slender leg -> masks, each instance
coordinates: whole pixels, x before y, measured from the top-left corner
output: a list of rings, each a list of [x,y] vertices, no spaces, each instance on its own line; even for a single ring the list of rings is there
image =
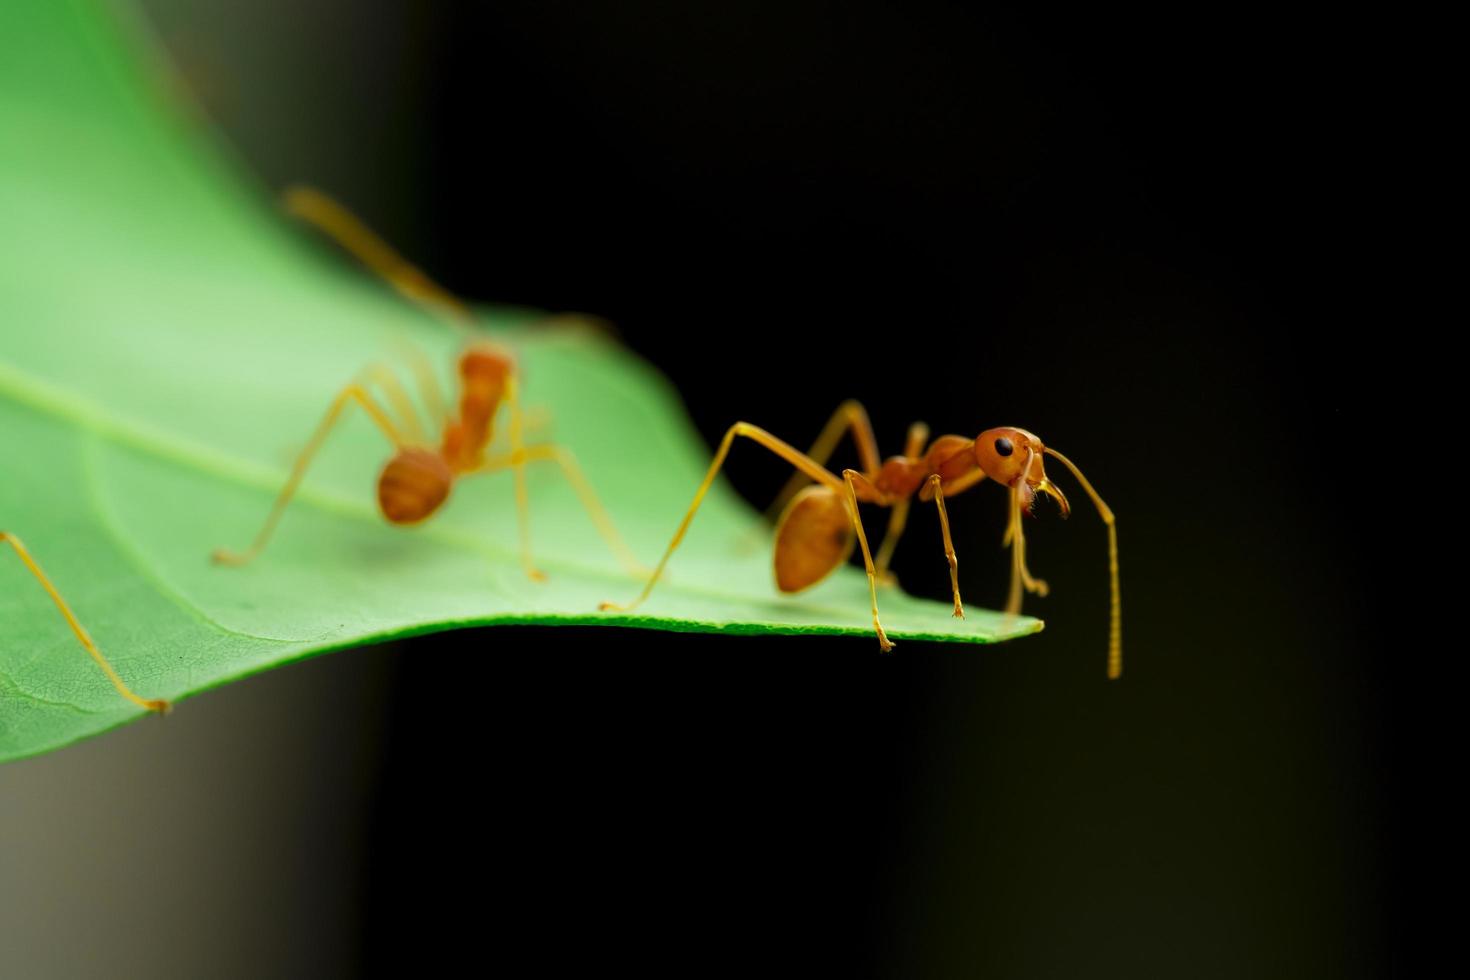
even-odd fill
[[[539,404],[523,409],[523,424],[524,432],[528,435],[543,433],[550,429],[554,420],[554,414],[544,405]]]
[[[449,417],[446,399],[433,363],[420,347],[404,338],[399,338],[393,343],[399,354],[408,365],[417,382],[432,428],[441,433]]]
[[[851,469],[846,469],[843,473],[847,491],[847,499],[850,514],[859,542],[870,587],[871,608],[873,621],[882,652],[892,651],[893,644],[888,638],[880,622],[876,597],[876,573],[859,513],[856,486],[857,481],[868,482],[862,475]]]
[[[546,580],[545,574],[535,567],[531,555],[529,508],[529,497],[525,474],[525,452],[523,442],[523,420],[516,381],[513,377],[506,384],[506,398],[510,415],[509,438],[511,448],[510,463],[514,476],[522,564],[526,575],[533,581],[541,582]]]
[[[865,408],[857,400],[847,400],[840,405],[826,424],[806,456],[818,465],[825,467],[844,432],[851,431],[858,450],[862,472],[869,476],[875,475],[881,465],[875,437]],[[795,494],[810,481],[803,473],[797,472],[790,478],[766,513],[768,521],[775,521]]]
[[[1012,615],[1019,613],[1021,608],[1022,590],[1045,597],[1050,590],[1046,582],[1031,576],[1025,562],[1025,542],[1022,524],[1022,496],[1025,479],[1023,475],[1010,492],[1010,508],[1008,525],[1003,540],[1003,546],[1010,546],[1012,550],[1012,572],[1010,588],[1004,611]],[[1029,461],[1023,473],[1029,472]]]
[[[880,586],[895,586],[898,582],[889,567],[897,542],[904,532],[910,505],[910,498],[901,498],[894,501],[891,511],[888,526],[875,558],[875,568]]]
[[[888,527],[875,559],[875,564],[879,584],[883,586],[897,586],[897,580],[889,568],[894,550],[905,529],[910,503],[909,498],[902,498],[894,501]],[[906,439],[904,454],[910,460],[918,459],[928,439],[929,429],[925,423],[917,422],[911,425]]]
[[[408,443],[427,446],[427,439],[416,408],[399,378],[387,364],[375,363],[362,370],[358,381],[365,387],[370,384],[377,384],[382,390],[397,416],[401,432]]]
[[[1003,540],[1003,546],[1010,546],[1012,550],[1012,571],[1007,599],[1003,611],[1009,615],[1016,615],[1021,611],[1022,589],[1022,577],[1024,573],[1024,536],[1020,528],[1021,511],[1019,491],[1013,489],[1009,495],[1008,505],[1009,507],[1007,528]]]
[[[211,558],[218,563],[238,566],[248,563],[262,550],[271,536],[285,508],[296,491],[311,459],[317,452],[344,409],[351,402],[357,402],[397,448],[406,444],[389,416],[360,385],[355,383],[347,386],[336,396],[312,437],[296,461],[290,474],[263,526],[250,547],[244,552],[235,552],[222,548],[216,549]]]
[[[946,510],[941,477],[937,474],[932,474],[929,479],[938,511],[946,557],[950,572],[954,602],[954,618],[965,618],[959,590],[957,574],[957,559],[953,545]]]
[[[919,458],[928,440],[930,431],[928,425],[922,422],[911,423],[906,439],[904,453],[905,457],[912,460]]]
[[[146,710],[162,714],[168,712],[172,705],[165,699],[142,699],[130,689],[102,653],[38,563],[32,557],[21,540],[12,533],[0,531],[0,543],[8,543],[50,596],[79,641],[106,675],[120,695]]]
[[[692,520],[724,462],[736,437],[741,436],[752,439],[802,471],[812,480],[823,484],[840,493],[845,488],[842,481],[790,445],[758,427],[744,422],[737,422],[727,431],[718,448],[704,479],[700,485],[690,506],[666,550],[640,594],[630,604],[602,602],[599,607],[604,610],[630,611],[646,600],[687,531]]]
[[[405,298],[448,320],[457,329],[465,333],[474,320],[470,311],[460,300],[406,260],[343,205],[317,189],[305,186],[293,186],[282,194],[282,203],[287,212],[311,224],[356,258],[371,271],[386,281]]]
[[[1044,580],[1035,578],[1029,571],[1026,561],[1026,546],[1023,529],[1023,509],[1018,492],[1013,492],[1011,518],[1002,543],[1012,549],[1013,572],[1011,586],[1011,598],[1007,600],[1006,612],[1019,612],[1021,589],[1044,598],[1049,594],[1049,584]]]
[[[617,530],[570,450],[555,444],[541,444],[524,448],[519,455],[520,464],[542,461],[554,461],[559,465],[565,477],[574,489],[605,542],[630,573],[636,575],[646,574],[649,570],[637,561]],[[479,474],[517,466],[516,453],[490,458],[472,473]]]
[[[576,332],[605,341],[621,342],[622,336],[616,325],[610,321],[596,315],[583,312],[563,312],[547,315],[538,321],[538,327],[550,330]]]
[[[1114,515],[1079,469],[1068,458],[1048,447],[1045,452],[1061,461],[1075,476],[1092,499],[1108,530],[1109,542],[1110,606],[1110,623],[1108,657],[1108,675],[1111,680],[1121,676],[1122,662],[1121,629],[1121,603],[1117,535]]]

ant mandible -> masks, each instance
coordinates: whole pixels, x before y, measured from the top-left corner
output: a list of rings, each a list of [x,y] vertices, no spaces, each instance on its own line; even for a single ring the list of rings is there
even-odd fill
[[[1037,492],[1054,497],[1064,517],[1071,513],[1067,498],[1045,475],[1043,456],[1052,456],[1069,469],[1093,501],[1108,530],[1111,597],[1107,676],[1118,679],[1122,669],[1121,610],[1116,523],[1112,512],[1076,466],[1029,431],[1013,427],[991,428],[973,439],[949,434],[930,441],[928,427],[919,422],[910,427],[903,454],[881,461],[868,415],[859,402],[847,401],[836,412],[808,453],[803,453],[760,427],[739,421],[727,431],[683,521],[641,593],[630,604],[602,603],[601,609],[629,611],[646,600],[685,533],[738,435],[755,441],[798,469],[772,509],[780,511],[775,532],[774,571],[778,590],[795,594],[822,581],[851,554],[855,534],[869,580],[873,623],[882,651],[893,649],[878,616],[877,583],[889,580],[888,563],[905,526],[913,495],[936,504],[953,593],[954,616],[963,618],[955,555],[944,501],[989,478],[1010,489],[1010,512],[1003,544],[1011,547],[1012,576],[1005,612],[1019,614],[1023,590],[1045,597],[1048,584],[1032,576],[1026,565],[1022,513],[1033,513]],[[891,508],[889,525],[875,561],[871,554],[858,509],[859,502]],[[850,431],[858,448],[862,470],[845,469],[839,477],[824,466],[845,431]]]
[[[0,531],[0,543],[9,544],[21,561],[49,595],[78,640],[106,675],[120,695],[135,704],[149,711],[161,714],[167,713],[171,708],[170,702],[163,699],[146,699],[137,695],[129,688],[103,654],[39,564],[31,555],[21,539],[13,533]]]
[[[404,351],[417,378],[430,423],[440,428],[437,445],[422,426],[413,404],[393,370],[375,363],[338,393],[295,465],[254,542],[243,553],[217,548],[212,557],[221,564],[244,565],[265,547],[313,457],[349,403],[360,405],[396,450],[377,480],[379,510],[390,523],[411,526],[429,519],[445,502],[457,479],[511,468],[514,475],[522,565],[528,577],[539,582],[546,578],[532,562],[525,464],[547,460],[557,463],[612,551],[631,572],[645,570],[634,560],[569,449],[555,444],[524,445],[515,360],[507,350],[482,339],[470,339],[457,359],[460,397],[456,414],[450,416],[430,363],[422,353],[405,345]],[[468,338],[473,316],[464,304],[399,255],[344,207],[314,188],[293,187],[282,196],[286,210],[319,229],[411,301],[443,317]],[[510,453],[487,455],[500,405],[508,407]],[[394,409],[391,413],[375,400],[367,385],[379,384]]]

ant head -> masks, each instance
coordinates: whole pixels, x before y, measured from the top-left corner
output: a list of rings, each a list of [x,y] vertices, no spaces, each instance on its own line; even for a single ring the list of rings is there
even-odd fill
[[[460,356],[459,369],[462,378],[467,382],[477,382],[496,385],[504,384],[505,379],[514,371],[514,363],[508,352],[501,348],[487,342],[477,342],[468,346]]]
[[[984,431],[976,438],[973,451],[976,462],[988,477],[1020,493],[1028,510],[1032,507],[1036,490],[1051,495],[1056,501],[1065,517],[1070,514],[1070,506],[1065,496],[1046,477],[1043,461],[1045,448],[1040,439],[1029,431],[1013,427],[999,427]]]

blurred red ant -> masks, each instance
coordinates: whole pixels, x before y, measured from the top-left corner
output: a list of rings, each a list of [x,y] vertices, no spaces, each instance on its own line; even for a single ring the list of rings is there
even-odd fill
[[[807,454],[750,423],[738,422],[727,431],[682,523],[641,593],[628,605],[603,602],[602,609],[628,611],[645,601],[683,537],[737,436],[753,439],[798,469],[776,503],[781,512],[775,531],[774,575],[779,591],[797,593],[823,580],[851,554],[855,536],[862,553],[870,587],[873,623],[882,651],[893,649],[878,616],[876,585],[888,577],[888,563],[905,526],[912,497],[936,503],[953,592],[954,616],[963,617],[955,554],[944,501],[989,478],[1010,489],[1010,517],[1002,544],[1012,547],[1012,576],[1005,612],[1019,614],[1023,590],[1043,596],[1049,591],[1045,582],[1032,576],[1026,566],[1022,514],[1033,512],[1037,492],[1054,497],[1065,518],[1071,511],[1066,497],[1044,474],[1043,456],[1051,455],[1070,470],[1093,501],[1108,530],[1111,597],[1107,676],[1117,679],[1122,669],[1121,608],[1115,516],[1075,465],[1027,430],[1011,427],[990,428],[973,439],[949,434],[929,442],[928,427],[919,422],[910,427],[904,453],[881,462],[867,412],[857,401],[844,402]],[[889,524],[876,561],[872,557],[858,510],[859,502],[892,508]],[[853,433],[863,469],[844,469],[841,478],[824,467],[844,431]]]
[[[409,349],[432,427],[438,423],[441,435],[430,438],[395,374],[384,365],[374,365],[338,393],[295,465],[256,539],[246,551],[215,550],[215,561],[240,566],[254,558],[266,544],[316,452],[348,404],[359,404],[392,444],[395,452],[378,477],[377,494],[380,511],[391,524],[415,525],[431,517],[444,503],[457,479],[511,468],[514,475],[523,569],[532,580],[545,580],[531,558],[528,494],[523,468],[530,462],[555,461],[580,498],[605,542],[630,570],[643,571],[628,550],[569,450],[555,444],[525,445],[515,363],[509,352],[486,340],[470,340],[456,362],[461,391],[455,415],[450,416],[430,364],[422,354]],[[399,255],[340,204],[315,189],[297,187],[286,191],[282,201],[289,212],[318,228],[411,301],[449,319],[455,327],[468,335],[474,318],[464,304]],[[508,406],[510,453],[491,456],[486,453],[494,433],[494,420],[502,404]],[[366,385],[378,383],[397,413],[397,418],[376,401]]]

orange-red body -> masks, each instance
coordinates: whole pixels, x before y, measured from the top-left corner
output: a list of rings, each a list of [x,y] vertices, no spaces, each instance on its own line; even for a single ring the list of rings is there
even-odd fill
[[[933,478],[937,478],[946,497],[954,496],[985,476],[1020,492],[1029,508],[1037,489],[1053,494],[1066,514],[1070,505],[1045,476],[1042,460],[1044,446],[1034,434],[1012,427],[990,429],[973,439],[955,434],[936,437],[920,454],[890,456],[874,471],[864,473],[852,483],[858,501],[891,507],[916,495],[923,501],[934,499]],[[849,558],[855,535],[840,492],[821,485],[805,488],[784,511],[778,522],[774,560],[776,584],[782,592],[795,593],[816,584]],[[1010,445],[1010,452],[1002,457],[996,444]]]
[[[852,553],[856,540],[852,523],[843,500],[828,487],[810,486],[800,491],[782,513],[776,530],[774,567],[776,586],[784,593],[797,593],[816,584],[825,578]]]
[[[1023,591],[1045,596],[1047,584],[1031,575],[1026,565],[1022,517],[1033,508],[1037,493],[1053,496],[1065,516],[1071,511],[1066,498],[1046,476],[1043,456],[1053,456],[1069,469],[1091,497],[1108,529],[1111,604],[1107,674],[1115,679],[1121,672],[1121,606],[1114,516],[1074,464],[1026,430],[1008,426],[986,430],[973,439],[953,434],[930,440],[927,425],[911,425],[903,454],[881,461],[867,413],[857,401],[847,401],[834,414],[808,454],[749,422],[735,422],[726,432],[682,522],[640,594],[629,604],[604,602],[600,608],[630,611],[646,600],[685,534],[737,437],[753,440],[798,470],[780,496],[773,569],[778,590],[793,594],[817,584],[845,561],[855,545],[860,548],[868,580],[873,625],[882,651],[893,649],[878,616],[877,584],[892,581],[888,568],[894,546],[903,532],[913,496],[935,503],[950,577],[955,617],[963,617],[956,556],[944,501],[990,478],[1010,491],[1010,515],[1004,540],[1011,548],[1012,574],[1006,612],[1019,613]],[[857,505],[864,502],[892,509],[887,531],[875,556],[870,548]],[[831,472],[825,465],[843,433],[851,431],[863,468]]]
[[[456,478],[483,465],[485,451],[493,436],[494,418],[511,382],[515,364],[506,352],[488,344],[475,344],[458,359],[460,394],[457,416],[447,421],[438,451],[417,447],[402,447],[385,466],[378,480],[378,499],[381,512],[389,522],[405,526],[425,521],[445,503]]]
[[[529,492],[525,470],[529,463],[555,462],[580,498],[602,537],[629,569],[640,568],[620,537],[569,449],[550,442],[524,446],[514,360],[504,349],[479,338],[474,314],[464,304],[407,261],[340,204],[313,188],[295,187],[284,194],[286,209],[316,226],[415,303],[448,321],[468,342],[457,360],[458,404],[447,406],[430,362],[407,342],[402,349],[419,381],[422,405],[416,406],[392,369],[384,364],[371,365],[337,394],[308,444],[300,455],[255,540],[243,553],[220,547],[212,555],[217,562],[237,566],[247,564],[266,546],[315,454],[349,406],[357,405],[396,448],[377,480],[378,505],[385,519],[395,525],[413,525],[428,519],[444,505],[457,479],[509,469],[513,470],[522,564],[529,579],[545,579],[532,560],[529,523]],[[509,408],[509,452],[487,455],[494,433],[495,418],[503,403]],[[379,385],[388,407],[369,388]]]

